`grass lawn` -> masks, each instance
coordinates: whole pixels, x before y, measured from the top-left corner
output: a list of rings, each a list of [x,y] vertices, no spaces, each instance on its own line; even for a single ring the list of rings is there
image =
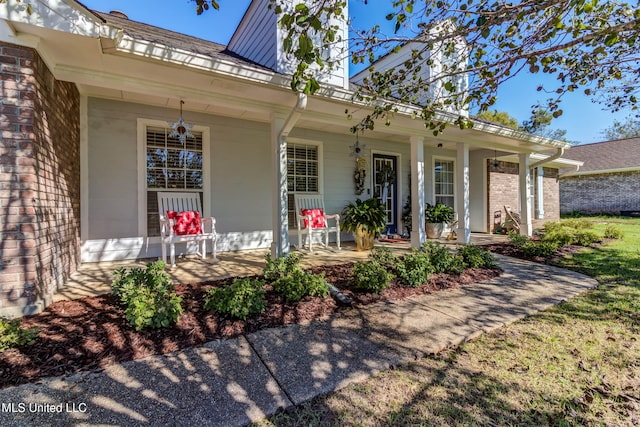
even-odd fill
[[[601,234],[607,224],[614,224],[624,232],[624,238],[573,255],[561,261],[561,266],[582,272],[597,279],[600,285],[597,289],[450,351],[401,366],[317,399],[264,421],[260,425],[447,425],[515,425],[519,426],[564,425],[604,425],[611,426],[640,425],[640,219],[606,218],[588,218],[595,223],[595,230]]]

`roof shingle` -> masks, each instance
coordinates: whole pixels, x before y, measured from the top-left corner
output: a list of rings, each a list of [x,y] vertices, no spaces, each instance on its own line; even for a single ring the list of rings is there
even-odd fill
[[[249,60],[231,51],[224,45],[164,29],[135,21],[112,14],[96,11],[90,11],[103,19],[109,25],[122,29],[125,33],[133,38],[163,45],[171,48],[178,49],[192,53],[201,55],[215,59],[230,61],[239,65],[262,69],[272,71],[271,69]]]
[[[617,169],[628,168],[636,168],[640,169],[640,137],[572,146],[563,157],[584,162],[584,164],[580,169],[581,172]]]

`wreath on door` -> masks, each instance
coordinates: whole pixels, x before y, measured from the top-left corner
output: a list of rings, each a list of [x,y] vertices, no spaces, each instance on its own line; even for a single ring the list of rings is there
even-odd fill
[[[383,204],[386,204],[388,198],[390,186],[395,182],[396,177],[396,173],[394,169],[388,164],[384,164],[380,170],[377,173],[376,181],[381,187],[381,199]]]
[[[394,183],[396,178],[396,173],[394,169],[388,164],[384,164],[377,174],[376,180],[378,184],[384,187],[390,185]]]

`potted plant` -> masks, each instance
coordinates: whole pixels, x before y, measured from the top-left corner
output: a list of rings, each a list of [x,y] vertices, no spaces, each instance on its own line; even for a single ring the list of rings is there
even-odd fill
[[[441,237],[445,223],[451,223],[455,217],[455,213],[453,208],[439,202],[434,205],[427,203],[427,206],[425,210],[425,223],[427,237],[432,239]]]
[[[387,217],[383,206],[377,198],[371,198],[364,201],[357,198],[355,202],[349,202],[344,208],[341,214],[341,221],[340,226],[342,230],[353,233],[356,241],[357,250],[365,250],[373,247],[374,240],[386,226]]]
[[[403,208],[403,212],[401,218],[403,225],[407,231],[407,235],[410,235],[412,230],[412,223],[411,198],[409,195]]]

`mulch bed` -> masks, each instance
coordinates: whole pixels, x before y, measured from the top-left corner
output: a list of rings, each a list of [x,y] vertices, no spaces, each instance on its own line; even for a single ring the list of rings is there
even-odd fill
[[[557,259],[580,251],[585,249],[585,246],[571,245],[567,245],[560,248],[549,258],[541,257],[536,257],[526,256],[522,249],[508,242],[501,243],[487,244],[482,245],[482,248],[498,254],[512,257],[535,262],[549,264],[554,264]],[[591,246],[598,246],[595,244]]]
[[[221,286],[231,283],[230,278],[220,281],[176,285],[176,292],[183,297],[182,305],[185,311],[175,327],[164,329],[135,331],[125,319],[123,310],[114,296],[106,295],[53,303],[42,313],[24,318],[21,326],[25,328],[40,327],[39,337],[33,344],[0,352],[0,388],[37,381],[43,378],[102,368],[115,363],[171,352],[217,339],[227,339],[266,328],[306,322],[316,319],[323,319],[345,308],[337,304],[333,298],[308,297],[297,303],[285,303],[283,296],[267,291],[268,307],[266,311],[245,321],[225,319],[203,309],[206,291],[215,286]],[[391,287],[379,295],[363,293],[353,288],[349,279],[353,264],[317,267],[312,270],[317,273],[324,272],[326,279],[352,299],[356,307],[381,301],[389,301],[401,299],[414,295],[434,292],[492,278],[500,274],[500,270],[482,269],[469,269],[460,275],[441,274],[432,276],[429,282],[418,288],[407,288],[394,281]]]

